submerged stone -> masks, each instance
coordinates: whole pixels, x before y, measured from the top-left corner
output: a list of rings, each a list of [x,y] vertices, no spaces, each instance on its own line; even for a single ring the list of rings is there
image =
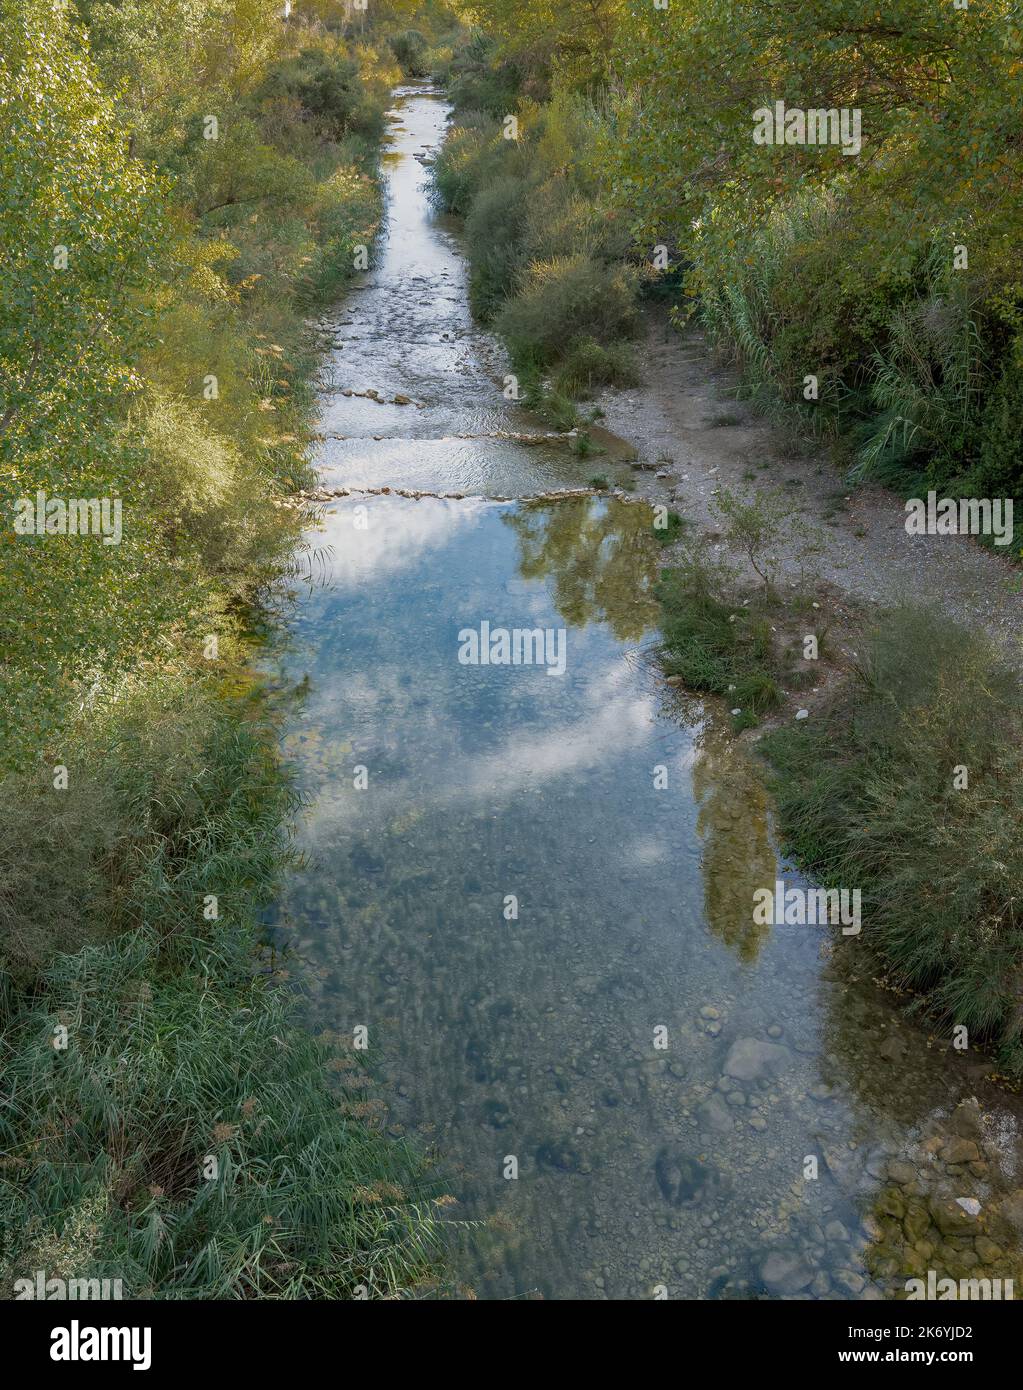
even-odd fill
[[[662,1149],[655,1162],[655,1175],[662,1195],[672,1206],[679,1207],[696,1202],[711,1185],[713,1178],[712,1170],[698,1160],[677,1150]]]
[[[762,1263],[760,1273],[761,1279],[769,1292],[780,1295],[793,1294],[797,1293],[811,1283],[815,1273],[799,1251],[772,1251]]]
[[[790,1053],[784,1046],[751,1038],[740,1038],[732,1045],[724,1065],[725,1074],[741,1081],[752,1081],[781,1068],[790,1060]]]

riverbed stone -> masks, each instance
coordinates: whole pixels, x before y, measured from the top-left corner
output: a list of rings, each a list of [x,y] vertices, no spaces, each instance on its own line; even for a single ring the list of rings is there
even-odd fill
[[[822,1150],[826,1165],[831,1176],[843,1191],[852,1192],[858,1187],[862,1170],[862,1158],[859,1151],[835,1146],[825,1143]],[[866,1217],[863,1222],[866,1226]]]
[[[951,1117],[947,1126],[950,1131],[963,1137],[978,1140],[982,1137],[983,1131],[982,1115],[977,1097],[971,1097],[959,1103]]]
[[[975,1229],[975,1217],[970,1216],[953,1198],[931,1199],[929,1204],[931,1218],[943,1236],[951,1236],[969,1233]]]
[[[998,1215],[1017,1232],[1023,1233],[1023,1187],[1003,1199],[998,1203]]]
[[[732,1129],[734,1121],[726,1103],[720,1094],[714,1093],[706,1103],[701,1106],[698,1112],[701,1124],[715,1131],[724,1132]]]
[[[655,1177],[662,1195],[669,1204],[675,1207],[687,1206],[696,1202],[707,1192],[713,1181],[713,1171],[698,1159],[677,1149],[665,1147],[659,1153],[655,1161]]]
[[[759,1276],[770,1293],[785,1295],[798,1293],[813,1281],[814,1275],[813,1270],[799,1251],[789,1250],[771,1251],[762,1263]]]
[[[903,1228],[910,1244],[915,1245],[924,1238],[931,1224],[930,1214],[925,1207],[913,1204],[908,1207],[903,1218]]]
[[[780,1069],[791,1060],[791,1055],[785,1046],[749,1037],[738,1039],[731,1047],[724,1065],[725,1074],[741,1081],[753,1081]]]
[[[880,1194],[875,1203],[875,1209],[879,1215],[889,1217],[901,1223],[906,1213],[906,1205],[901,1193],[894,1189],[888,1189]]]
[[[956,1165],[979,1161],[980,1153],[976,1143],[971,1139],[960,1137],[956,1137],[947,1142],[940,1152],[940,1156],[945,1163],[951,1165]]]
[[[851,1268],[845,1267],[834,1272],[834,1281],[838,1288],[852,1296],[858,1296],[863,1290],[866,1284],[864,1276]]]
[[[536,1160],[539,1167],[548,1171],[575,1172],[580,1171],[582,1161],[579,1152],[563,1141],[554,1140],[540,1145],[536,1152]]]
[[[878,1054],[882,1060],[889,1062],[896,1062],[900,1061],[905,1050],[905,1041],[897,1035],[892,1035],[881,1044],[878,1050]]]
[[[975,1246],[978,1256],[984,1264],[995,1264],[1004,1258],[1004,1252],[1000,1246],[985,1235],[980,1235],[976,1237]]]
[[[891,1160],[887,1165],[887,1175],[890,1180],[902,1186],[909,1186],[916,1181],[917,1173],[915,1167],[910,1163],[900,1160]]]

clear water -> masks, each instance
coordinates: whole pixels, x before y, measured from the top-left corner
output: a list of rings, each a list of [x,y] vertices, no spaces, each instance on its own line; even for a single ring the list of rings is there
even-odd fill
[[[659,564],[648,506],[601,498],[533,504],[353,497],[328,508],[308,538],[318,557],[315,583],[296,586],[272,661],[281,684],[300,687],[283,739],[308,803],[299,829],[308,864],[288,881],[275,930],[300,965],[311,1025],[347,1037],[368,1026],[372,1100],[385,1125],[438,1156],[455,1216],[480,1222],[457,1237],[451,1257],[456,1282],[481,1297],[891,1297],[916,1273],[977,1271],[1010,1276],[1019,1252],[1002,1231],[999,1257],[976,1241],[979,1223],[937,1231],[928,1204],[975,1194],[988,1210],[1014,1183],[1015,1102],[986,1083],[983,1057],[957,1054],[904,1023],[858,971],[857,942],[831,947],[818,928],[754,928],[753,888],[773,884],[778,868],[767,802],[748,764],[710,714],[663,685],[650,658],[657,614],[649,592]],[[401,122],[387,159],[388,227],[377,266],[334,316],[338,344],[325,371],[323,409],[323,469],[330,482],[520,494],[583,482],[595,467],[559,447],[526,448],[487,435],[537,427],[503,400],[501,354],[468,317],[465,266],[454,228],[429,210],[428,173],[412,156],[441,139],[447,109],[435,95],[413,89],[397,94]],[[460,665],[458,630],[492,626],[565,629],[568,669],[558,678],[537,667]],[[953,1107],[975,1093],[984,1105],[976,1164],[946,1162]],[[341,394],[369,387],[423,404],[397,407]]]

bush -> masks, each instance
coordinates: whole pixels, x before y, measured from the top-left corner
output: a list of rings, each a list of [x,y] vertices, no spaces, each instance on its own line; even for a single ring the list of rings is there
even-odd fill
[[[856,473],[877,474],[894,465],[906,467],[921,462],[939,482],[947,480],[959,469],[969,447],[983,385],[982,344],[968,300],[962,291],[945,292],[936,284],[927,296],[905,302],[892,313],[887,325],[888,343],[870,358],[871,398],[880,413],[860,451]]]
[[[605,340],[633,336],[638,329],[637,274],[630,266],[608,267],[582,255],[531,264],[525,275],[520,292],[504,306],[496,321],[497,330],[507,339],[514,361],[535,361],[547,367],[557,360],[568,344],[583,335]]]
[[[433,187],[435,201],[446,211],[463,217],[469,212],[481,178],[483,154],[494,149],[495,127],[489,124],[468,121],[450,130],[433,164]]]
[[[521,265],[522,255],[522,234],[527,191],[525,180],[509,172],[483,187],[474,198],[465,226],[471,261],[470,300],[472,311],[485,322],[494,316],[511,290]]]
[[[981,418],[977,451],[977,462],[965,484],[964,490],[978,496],[1023,498],[1023,337],[1006,357],[1003,369],[992,389]]]
[[[635,365],[621,338],[632,336],[638,328],[639,272],[625,261],[632,242],[624,218],[602,203],[595,151],[600,120],[593,106],[580,96],[559,92],[545,107],[525,101],[518,104],[519,139],[505,140],[502,127],[483,111],[465,112],[449,135],[434,165],[435,200],[446,210],[463,215],[471,267],[470,302],[476,317],[493,323],[506,340],[529,406],[561,429],[571,428],[576,416],[570,400],[605,385],[632,385],[637,381]],[[544,376],[565,357],[561,370],[552,384]]]
[[[578,339],[570,348],[563,360],[555,377],[556,389],[567,396],[578,398],[590,397],[599,388],[609,386],[622,388],[637,385],[639,376],[634,358],[628,346],[618,343],[605,347],[591,337]]]
[[[935,610],[905,607],[884,618],[870,638],[858,671],[827,716],[768,736],[762,744],[776,771],[774,784],[787,849],[824,884],[863,891],[863,947],[872,951],[897,986],[919,992],[917,1007],[995,1043],[1005,1063],[1023,1070],[1023,1019],[1019,986],[1023,965],[1023,693],[1018,675],[985,636],[963,629]],[[957,789],[956,769],[966,768],[969,786]]]
[[[515,63],[498,57],[496,44],[478,29],[457,49],[448,74],[448,94],[456,110],[481,112],[492,118],[500,118],[516,109],[521,81],[521,75]]]
[[[389,38],[389,44],[402,70],[403,75],[410,78],[422,78],[428,76],[431,70],[427,55],[427,40],[422,33],[414,29],[410,29]]]
[[[318,132],[330,139],[340,140],[353,131],[377,138],[383,129],[383,118],[375,104],[368,100],[360,77],[359,66],[355,60],[318,47],[303,49],[297,56],[280,61],[267,73],[257,94],[259,99],[270,104],[284,102],[298,106],[303,119],[313,124]]]

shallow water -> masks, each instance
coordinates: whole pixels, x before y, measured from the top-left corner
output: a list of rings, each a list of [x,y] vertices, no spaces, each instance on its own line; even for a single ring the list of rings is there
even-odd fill
[[[309,862],[288,881],[275,932],[296,956],[313,1026],[349,1039],[360,1024],[369,1028],[370,1114],[437,1154],[454,1215],[483,1222],[458,1236],[452,1258],[456,1282],[483,1297],[891,1297],[925,1271],[1011,1276],[1019,1251],[996,1204],[1023,1180],[1011,1171],[1017,1104],[984,1080],[990,1065],[911,1028],[865,980],[854,937],[836,945],[816,927],[754,927],[753,888],[772,885],[779,870],[765,796],[745,759],[710,714],[663,685],[650,658],[657,613],[649,591],[660,564],[649,505],[604,497],[536,504],[356,496],[326,509],[308,539],[318,558],[315,583],[296,585],[272,662],[281,685],[298,687],[283,740],[308,801],[299,834]],[[428,172],[412,156],[441,140],[447,109],[436,96],[411,88],[396,97],[402,120],[387,158],[388,224],[377,265],[331,319],[336,346],[324,371],[323,434],[322,468],[331,483],[522,495],[630,470],[577,458],[561,445],[526,447],[486,436],[538,427],[502,397],[504,365],[496,345],[470,322],[457,230],[428,207]],[[459,630],[492,627],[565,630],[566,669],[459,663]],[[342,394],[368,388],[414,401],[405,407]],[[951,1201],[961,1195],[982,1201],[979,1218]],[[975,1094],[983,1110],[954,1109]]]

